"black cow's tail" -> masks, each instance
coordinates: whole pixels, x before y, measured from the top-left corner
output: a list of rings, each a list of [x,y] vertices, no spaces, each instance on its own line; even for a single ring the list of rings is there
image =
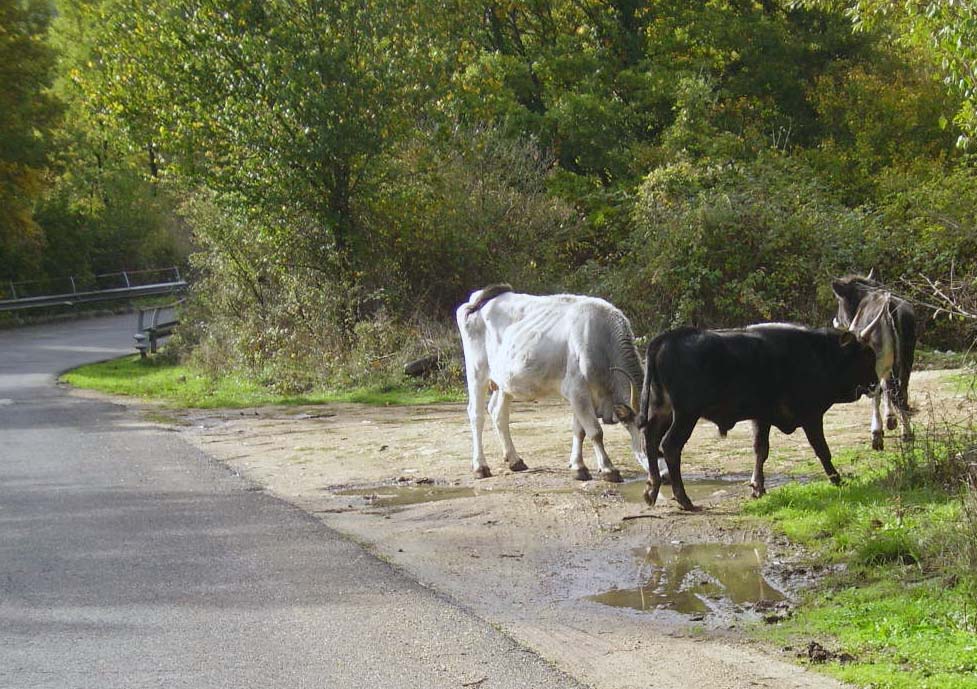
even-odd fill
[[[639,428],[645,426],[649,419],[649,410],[655,401],[661,397],[661,383],[656,363],[657,355],[661,345],[660,338],[655,338],[649,344],[646,351],[646,362],[644,378],[641,394],[639,421]]]

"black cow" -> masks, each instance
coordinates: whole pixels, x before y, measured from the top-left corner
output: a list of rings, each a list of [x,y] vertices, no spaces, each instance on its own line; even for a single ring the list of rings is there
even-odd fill
[[[802,427],[829,478],[836,484],[840,481],[823,434],[823,415],[834,403],[855,401],[877,383],[874,351],[853,334],[833,329],[816,330],[788,324],[759,324],[742,329],[711,331],[684,327],[660,334],[648,345],[639,424],[643,425],[649,459],[655,447],[664,455],[676,500],[686,511],[695,509],[685,491],[680,470],[681,452],[700,417],[714,422],[723,436],[740,420],[754,420],[755,466],[751,483],[755,498],[765,494],[763,466],[769,451],[769,434],[771,425],[788,434]],[[650,461],[645,501],[654,506],[662,483],[657,461]]]
[[[882,312],[883,317],[870,342],[877,355],[877,374],[882,384],[873,393],[872,448],[878,450],[884,449],[881,402],[888,430],[895,430],[897,422],[893,407],[898,411],[903,427],[903,440],[912,439],[909,413],[908,385],[913,362],[916,342],[916,319],[914,309],[910,303],[884,290],[883,286],[874,280],[871,271],[868,277],[848,276],[834,280],[831,285],[838,302],[838,311],[835,320],[836,327],[857,331]]]

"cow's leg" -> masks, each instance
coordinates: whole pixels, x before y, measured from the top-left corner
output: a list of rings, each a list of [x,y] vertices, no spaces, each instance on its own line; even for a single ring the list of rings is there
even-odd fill
[[[872,402],[873,408],[871,425],[872,439],[872,446],[873,450],[880,451],[884,449],[884,434],[880,412],[880,405],[882,393],[881,383],[875,390],[872,395]]]
[[[601,477],[606,481],[618,483],[622,481],[619,471],[614,467],[604,447],[603,440],[603,430],[599,420],[593,408],[593,404],[588,393],[580,392],[571,396],[570,403],[576,419],[580,424],[593,445]],[[580,459],[582,471],[578,469],[575,474],[576,480],[588,480],[592,478]]]
[[[589,472],[583,460],[583,443],[586,433],[576,414],[573,414],[572,423],[572,427],[573,437],[570,456],[569,468],[574,471],[575,477],[581,480],[589,480],[590,476]]]
[[[491,473],[484,457],[482,438],[486,408],[486,401],[488,394],[488,380],[480,378],[475,371],[468,371],[468,388],[469,392],[468,413],[470,421],[473,448],[472,453],[472,464],[474,476],[478,478],[485,478],[490,477]]]
[[[673,415],[669,412],[656,412],[644,427],[645,447],[649,460],[647,468],[649,474],[646,489],[644,493],[645,502],[651,506],[655,506],[662,482],[661,464],[664,462],[660,456],[660,447],[663,437],[671,425]]]
[[[523,471],[528,468],[517,453],[512,440],[509,425],[509,414],[512,397],[499,389],[494,392],[489,403],[489,410],[497,433],[504,450],[504,459],[512,471]]]
[[[899,414],[902,427],[902,441],[907,442],[912,441],[914,437],[911,426],[907,392],[908,388],[908,376],[896,375],[894,372],[890,379],[890,386],[889,388],[892,402]]]
[[[682,415],[675,411],[672,423],[662,441],[662,449],[671,479],[671,483],[674,497],[683,510],[693,511],[697,509],[692,503],[685,491],[680,469],[681,451],[693,432],[697,418]]]
[[[752,491],[752,497],[757,498],[762,497],[765,493],[765,484],[763,467],[769,453],[769,436],[771,425],[768,423],[757,421],[753,421],[754,433],[754,441],[755,463],[754,469],[751,481]]]
[[[823,429],[823,419],[820,417],[815,420],[813,420],[803,426],[804,431],[808,440],[820,461],[830,481],[836,485],[840,484],[841,480],[840,476],[832,463],[830,450],[825,439]]]
[[[646,448],[642,449],[641,436],[641,432],[635,423],[629,423],[625,425],[631,437],[631,443],[632,451],[638,464],[647,472],[649,469],[649,454]],[[662,458],[657,456],[660,454],[657,449],[652,453],[657,459],[660,475],[661,473],[666,480],[668,476],[667,466]]]
[[[881,383],[882,391],[882,415],[885,420],[885,425],[886,429],[892,431],[897,427],[897,418],[892,407],[897,406],[896,399],[898,395],[897,384],[893,376],[891,374],[886,381]]]

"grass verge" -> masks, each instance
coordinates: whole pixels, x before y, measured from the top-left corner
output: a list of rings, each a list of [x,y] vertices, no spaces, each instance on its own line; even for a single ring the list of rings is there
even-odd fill
[[[921,459],[897,454],[879,455],[841,458],[841,463],[859,465],[859,473],[838,489],[825,482],[787,485],[744,507],[746,513],[769,523],[793,540],[806,546],[816,562],[836,565],[836,571],[807,596],[792,618],[761,633],[781,645],[802,649],[812,640],[854,657],[849,663],[831,662],[822,666],[828,673],[857,685],[877,689],[977,689],[977,579],[970,550],[977,528],[969,503],[974,495],[957,482],[956,489],[921,477]]]
[[[443,390],[415,386],[406,380],[400,385],[366,386],[343,390],[319,390],[297,395],[283,395],[242,376],[230,375],[214,379],[162,357],[140,358],[137,354],[104,362],[82,366],[62,375],[61,380],[73,386],[113,394],[139,397],[162,402],[168,406],[191,408],[238,408],[269,405],[293,405],[347,402],[381,405],[427,404],[465,399],[464,391],[455,389]]]

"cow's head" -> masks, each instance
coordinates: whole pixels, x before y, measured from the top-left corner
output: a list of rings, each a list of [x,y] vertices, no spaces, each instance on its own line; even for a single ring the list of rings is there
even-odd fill
[[[864,296],[861,300],[854,314],[851,318],[846,329],[856,336],[858,340],[866,344],[878,345],[880,329],[885,325],[885,317],[888,312],[891,294],[883,291],[873,291]]]
[[[866,276],[851,275],[832,280],[832,290],[838,302],[838,313],[834,320],[834,327],[841,329],[847,329],[859,308],[861,302],[867,295],[882,287],[874,278],[874,269]]]
[[[838,378],[839,388],[838,401],[847,402],[854,401],[875,389],[879,381],[876,369],[877,356],[873,348],[866,342],[861,339],[858,334],[849,330],[839,332],[839,342],[841,349],[841,370]]]

